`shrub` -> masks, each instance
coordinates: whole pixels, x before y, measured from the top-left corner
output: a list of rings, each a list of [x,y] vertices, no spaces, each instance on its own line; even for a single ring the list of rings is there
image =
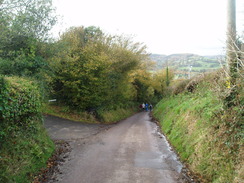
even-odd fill
[[[41,99],[38,87],[36,83],[27,79],[16,77],[6,77],[0,76],[0,151],[0,182],[31,182],[31,178],[35,172],[46,165],[46,161],[52,155],[55,146],[48,136],[42,124],[41,105]]]
[[[183,80],[178,83],[173,87],[173,91],[172,91],[174,95],[177,95],[184,92],[185,90],[186,85],[189,83],[189,80]]]
[[[12,122],[16,124],[23,125],[27,125],[28,121],[34,117],[39,116],[40,118],[41,110],[41,100],[39,91],[38,87],[33,81],[29,81],[29,80],[17,77],[4,77],[6,78],[1,77],[0,82],[1,89],[0,94],[1,106],[0,108],[1,112],[1,116],[0,118],[4,120],[3,121],[4,123],[8,123]]]

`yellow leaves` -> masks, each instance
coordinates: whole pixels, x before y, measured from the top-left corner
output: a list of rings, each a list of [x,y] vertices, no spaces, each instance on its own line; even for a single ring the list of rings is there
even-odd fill
[[[135,100],[137,95],[135,87],[133,84],[133,77],[130,77],[132,72],[140,67],[142,61],[147,60],[147,56],[145,54],[145,47],[138,43],[133,43],[131,39],[115,36],[109,36],[102,34],[100,30],[93,28],[76,27],[69,30],[62,36],[59,43],[63,49],[58,55],[59,58],[55,58],[55,62],[54,67],[58,67],[56,79],[57,79],[57,88],[59,89],[60,97],[66,100],[73,101],[72,106],[78,106],[82,108],[92,108],[100,105],[104,102],[119,100],[118,95],[122,103],[127,100]],[[145,82],[150,83],[150,77],[146,75],[142,77]]]
[[[67,43],[70,48],[75,48],[84,46],[84,41],[85,43],[84,37],[85,35],[84,31],[84,27],[71,27],[69,30],[64,33],[61,37],[61,41],[65,42],[66,43]]]
[[[226,87],[226,88],[230,89],[231,87],[230,77],[229,79],[228,77],[225,83]]]
[[[149,86],[147,90],[147,96],[149,97],[153,97],[154,95],[154,88],[151,86]]]

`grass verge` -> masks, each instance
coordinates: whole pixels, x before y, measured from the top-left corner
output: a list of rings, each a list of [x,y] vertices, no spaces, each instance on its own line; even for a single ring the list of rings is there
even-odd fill
[[[137,112],[137,109],[132,107],[130,108],[120,108],[108,110],[101,109],[96,112],[97,113],[93,112],[89,113],[85,111],[79,111],[71,110],[69,107],[60,105],[46,104],[43,108],[43,113],[71,120],[73,121],[91,123],[102,123],[111,124],[126,118],[132,115],[136,112]]]
[[[235,109],[230,109],[229,111],[223,110],[223,103],[216,97],[215,93],[211,90],[209,85],[203,82],[197,88],[193,93],[186,92],[181,94],[163,99],[160,103],[158,103],[153,112],[154,117],[159,120],[163,131],[167,136],[171,143],[177,151],[180,156],[182,161],[186,163],[191,171],[203,182],[210,183],[225,183],[229,182],[238,183],[243,182],[243,126],[233,124],[240,124],[242,112],[233,112]]]
[[[99,115],[103,123],[109,123],[107,124],[117,122],[126,118],[132,115],[136,112],[137,112],[135,108],[118,108],[114,110],[104,111],[99,111]]]
[[[46,162],[51,155],[54,151],[55,147],[54,143],[51,141],[44,128],[41,121],[34,121],[32,128],[27,130],[16,126],[8,126],[8,132],[6,135],[6,141],[1,145],[0,160],[0,182],[8,182],[27,183],[32,181],[36,173],[42,168],[46,166]]]
[[[43,108],[43,113],[46,114],[55,116],[70,120],[79,122],[94,123],[99,123],[99,122],[92,113],[85,112],[81,112],[73,110],[72,110],[68,107],[61,105],[45,104]]]

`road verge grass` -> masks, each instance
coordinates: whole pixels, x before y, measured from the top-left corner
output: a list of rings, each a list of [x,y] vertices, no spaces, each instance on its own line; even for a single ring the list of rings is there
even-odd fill
[[[51,155],[54,151],[55,147],[54,143],[51,141],[44,128],[41,121],[32,121],[36,124],[33,124],[33,130],[24,130],[20,128],[15,128],[11,127],[11,132],[6,136],[7,140],[1,145],[0,162],[1,162],[0,169],[0,182],[9,182],[26,183],[31,182],[35,175],[42,168],[46,166],[46,162]]]
[[[90,113],[83,111],[82,112],[78,111],[72,110],[68,107],[60,104],[49,104],[47,103],[43,105],[43,109],[42,110],[44,114],[51,115],[66,119],[79,122],[94,123],[99,123],[99,122],[96,118],[92,113]]]
[[[240,106],[236,106],[240,111],[234,109],[224,110],[224,104],[217,96],[210,81],[211,77],[205,78],[190,92],[183,92],[177,95],[167,97],[158,103],[153,112],[154,117],[159,120],[163,131],[180,156],[182,161],[186,163],[190,170],[203,182],[208,182],[220,183],[233,182],[238,183],[243,181],[243,168],[241,168],[243,164],[243,123],[241,126],[241,121],[243,118]]]
[[[117,122],[126,118],[133,115],[133,114],[138,111],[134,108],[117,108],[117,109],[105,111],[99,111],[99,116],[100,116],[103,123],[109,123],[107,124]]]
[[[49,115],[51,115],[74,121],[81,122],[89,123],[93,123],[97,124],[102,123],[109,124],[117,122],[126,118],[134,114],[138,110],[136,107],[132,107],[124,108],[118,107],[114,109],[100,109],[96,111],[89,112],[85,111],[77,111],[61,104],[45,104],[43,108],[43,113]]]

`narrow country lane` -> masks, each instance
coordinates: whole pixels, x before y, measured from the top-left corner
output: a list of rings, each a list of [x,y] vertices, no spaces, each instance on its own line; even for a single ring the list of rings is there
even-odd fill
[[[65,183],[179,183],[184,182],[181,178],[181,172],[182,164],[177,160],[177,156],[175,154],[170,148],[164,137],[160,134],[158,132],[156,124],[150,121],[149,113],[145,112],[141,112],[114,125],[107,126],[99,125],[89,125],[70,121],[50,116],[46,117],[45,125],[53,139],[61,139],[66,140],[70,143],[72,150],[69,156],[69,160],[64,163],[60,168],[61,173],[58,176],[58,182]]]

